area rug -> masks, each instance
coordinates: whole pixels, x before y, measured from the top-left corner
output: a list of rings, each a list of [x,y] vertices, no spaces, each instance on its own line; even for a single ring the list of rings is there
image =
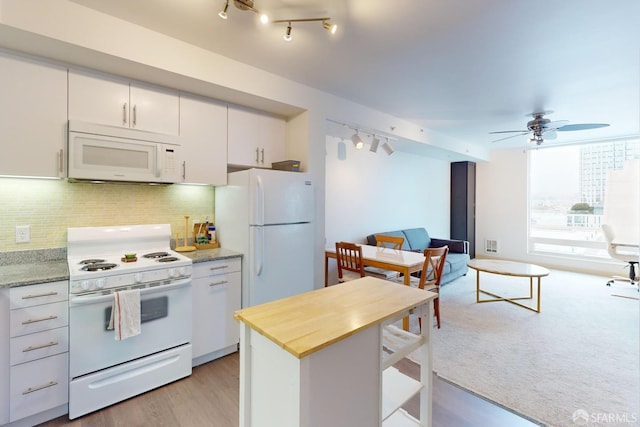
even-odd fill
[[[640,426],[639,313],[640,304],[637,300],[615,297],[612,293],[637,297],[638,292],[627,284],[615,284],[613,289],[604,285],[608,278],[554,270],[542,280],[541,314],[504,302],[476,303],[475,271],[441,288],[441,329],[433,329],[433,368],[440,377],[511,410],[540,425],[558,427],[582,425]],[[505,296],[520,296],[528,293],[528,279],[481,273],[482,286]]]

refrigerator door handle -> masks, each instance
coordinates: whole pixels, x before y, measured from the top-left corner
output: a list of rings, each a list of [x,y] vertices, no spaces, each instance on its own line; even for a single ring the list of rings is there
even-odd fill
[[[260,276],[262,272],[264,261],[264,227],[255,227],[254,230],[254,254],[253,254],[255,274],[256,276]]]
[[[255,210],[254,214],[258,218],[254,218],[255,224],[260,225],[264,225],[264,210],[265,206],[264,201],[264,186],[262,181],[262,177],[258,175],[256,178]]]

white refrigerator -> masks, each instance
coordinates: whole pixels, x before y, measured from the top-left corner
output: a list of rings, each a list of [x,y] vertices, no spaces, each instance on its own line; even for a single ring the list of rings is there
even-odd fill
[[[291,172],[263,169],[251,169],[228,174],[228,185],[215,188],[215,218],[216,232],[222,248],[243,253],[242,270],[242,306],[247,307],[313,290],[313,242],[314,190],[309,173]]]

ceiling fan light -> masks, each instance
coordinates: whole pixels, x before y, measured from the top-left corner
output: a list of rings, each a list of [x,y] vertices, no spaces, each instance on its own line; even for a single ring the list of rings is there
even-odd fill
[[[371,144],[370,151],[374,153],[376,153],[380,142],[380,140],[374,136]]]
[[[283,37],[284,40],[288,42],[290,42],[292,39],[291,33],[292,29],[290,22],[289,24],[286,31],[285,35]]]
[[[223,9],[218,14],[219,17],[226,20],[228,18],[227,13],[227,12],[229,5],[229,1],[227,0],[227,1]]]
[[[267,24],[270,22],[270,19],[268,15],[266,14],[261,14],[260,17],[260,21],[261,23],[266,25]]]

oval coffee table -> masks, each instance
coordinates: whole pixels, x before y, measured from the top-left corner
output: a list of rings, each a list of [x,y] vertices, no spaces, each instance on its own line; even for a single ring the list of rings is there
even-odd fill
[[[467,264],[468,267],[476,270],[476,302],[480,303],[500,301],[505,301],[536,312],[540,313],[540,285],[541,277],[549,275],[549,270],[543,267],[532,264],[504,260],[490,259],[472,259]],[[504,297],[481,289],[480,284],[480,272],[483,272],[507,276],[524,277],[529,277],[529,296],[519,297]],[[537,278],[537,288],[535,308],[518,302],[518,300],[534,300],[533,283],[533,278]],[[495,297],[492,299],[480,299],[480,293]]]

